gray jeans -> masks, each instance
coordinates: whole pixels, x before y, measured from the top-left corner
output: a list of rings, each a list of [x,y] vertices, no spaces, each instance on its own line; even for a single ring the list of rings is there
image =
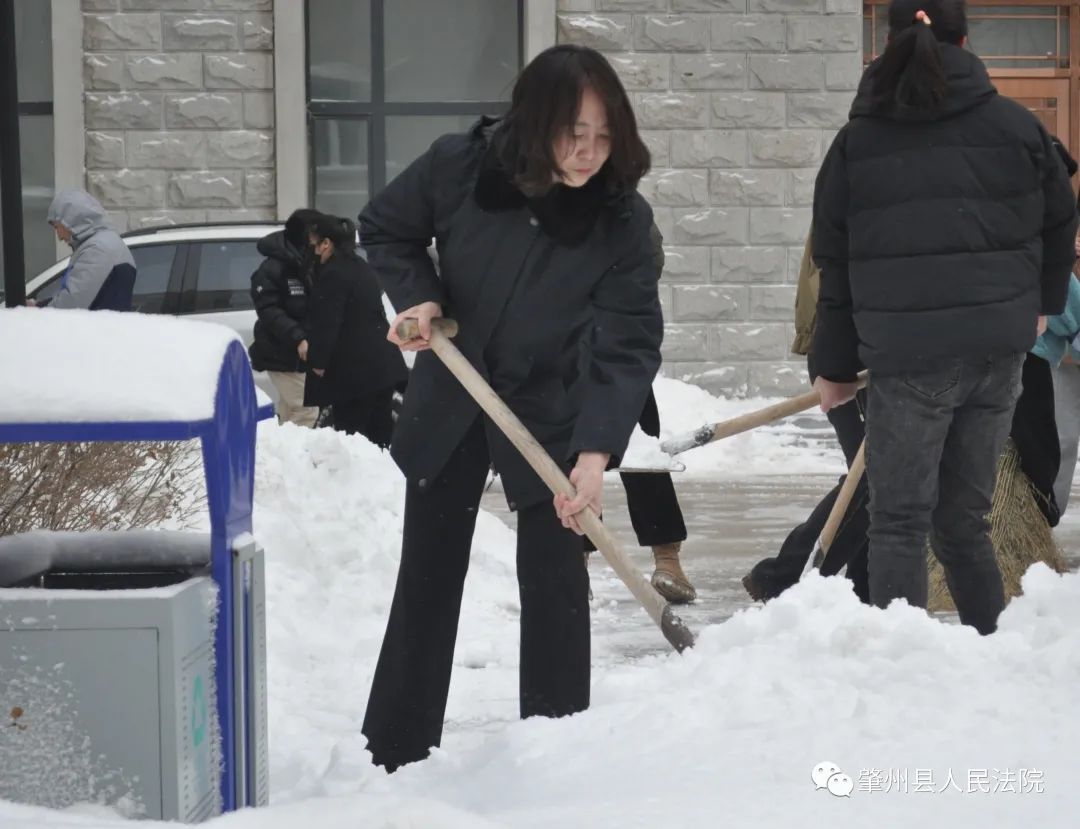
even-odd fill
[[[873,377],[868,390],[866,461],[870,498],[869,588],[872,603],[883,608],[893,599],[904,598],[913,606],[926,607],[928,588],[925,545],[929,534],[963,623],[971,625],[984,634],[993,632],[1005,601],[1001,576],[989,536],[989,521],[997,464],[1010,429],[1012,414],[1020,391],[1022,354],[993,357],[955,359],[930,371]]]
[[[1062,364],[1055,369],[1053,378],[1055,406],[1055,416],[1060,443],[1061,457],[1059,472],[1054,485],[1055,499],[1061,513],[1065,513],[1076,468],[1080,438],[1080,367],[1074,364]]]

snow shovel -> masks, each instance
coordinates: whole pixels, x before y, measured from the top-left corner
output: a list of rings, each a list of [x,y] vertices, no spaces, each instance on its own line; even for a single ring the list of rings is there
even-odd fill
[[[843,484],[815,546],[814,554],[808,558],[804,573],[810,570],[820,568],[838,532],[844,516],[853,498],[855,492],[865,472],[865,439],[861,444],[853,460]]]
[[[458,331],[457,322],[450,320],[437,318],[432,320],[430,343],[431,348],[485,412],[508,438],[553,493],[574,497],[575,489],[561,469],[450,340]],[[694,636],[667,602],[631,563],[617,541],[592,509],[588,508],[576,517],[589,538],[660,629],[667,641],[680,653],[694,644]],[[401,321],[396,330],[400,340],[414,339],[420,335],[417,320]]]
[[[662,450],[672,456],[758,427],[812,408],[820,402],[819,394],[814,389],[799,395],[761,409],[710,425],[706,425],[693,432],[671,438],[661,443]],[[867,374],[864,370],[858,376],[858,388],[864,388],[867,382]]]

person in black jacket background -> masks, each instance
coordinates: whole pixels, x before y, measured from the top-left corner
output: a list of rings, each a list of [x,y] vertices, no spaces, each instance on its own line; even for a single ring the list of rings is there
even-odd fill
[[[491,464],[499,471],[509,505],[518,513],[517,566],[521,606],[520,714],[564,716],[589,707],[590,665],[588,582],[576,515],[589,506],[600,512],[604,469],[619,464],[659,366],[663,327],[650,234],[652,212],[635,187],[650,165],[627,94],[607,60],[589,48],[564,44],[544,51],[524,69],[514,87],[509,113],[501,122],[484,117],[468,134],[444,136],[375,197],[360,216],[361,240],[378,278],[402,318],[418,318],[421,339],[399,345],[418,352],[390,449],[407,480],[402,552],[398,581],[362,727],[375,763],[390,769],[421,759],[440,742],[465,574],[482,489]],[[577,488],[576,499],[553,499],[545,485],[428,347],[431,320],[444,314],[460,322],[456,345],[565,471]],[[438,253],[438,275],[426,249],[434,236]]]
[[[389,326],[383,308],[380,289],[370,267],[355,252],[356,228],[349,220],[320,214],[309,222],[310,239],[316,259],[308,305],[307,337],[308,347],[304,404],[308,406],[333,406],[333,427],[348,434],[360,433],[382,448],[389,447],[393,431],[392,398],[395,388],[404,388],[409,373],[399,349],[387,341]]]
[[[257,316],[249,355],[254,371],[266,371],[278,394],[277,413],[280,421],[310,427],[315,425],[319,409],[304,406],[304,375],[308,346],[304,325],[306,314],[312,256],[308,238],[308,223],[321,213],[310,209],[300,209],[293,212],[286,222],[284,230],[272,233],[259,240],[256,248],[266,258],[251,277],[251,292]]]
[[[859,362],[869,369],[866,453],[870,503],[869,585],[871,602],[883,607],[896,597],[925,608],[927,599],[926,538],[929,532],[962,621],[985,634],[994,631],[1004,602],[1002,581],[987,530],[995,473],[1020,388],[1021,365],[1047,315],[1061,312],[1065,302],[1077,225],[1076,206],[1064,167],[1045,129],[1023,106],[997,94],[980,59],[964,49],[968,24],[963,0],[894,0],[889,8],[889,40],[884,54],[865,72],[848,123],[837,135],[819,174],[815,188],[813,250],[822,272],[814,350],[819,376],[815,383],[826,411],[853,398]]]

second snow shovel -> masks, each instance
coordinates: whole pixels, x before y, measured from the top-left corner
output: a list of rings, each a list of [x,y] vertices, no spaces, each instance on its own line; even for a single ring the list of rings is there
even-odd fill
[[[458,332],[457,322],[438,318],[431,321],[430,345],[432,350],[512,443],[553,493],[573,497],[576,491],[562,470],[450,340]],[[589,538],[660,629],[667,641],[679,652],[694,645],[694,636],[667,602],[631,563],[614,537],[590,507],[576,517]],[[420,335],[417,320],[403,320],[395,330],[401,340],[415,339]]]
[[[672,456],[729,437],[736,435],[789,416],[803,412],[819,404],[820,398],[817,391],[811,390],[794,397],[724,421],[700,427],[696,431],[673,437],[661,443],[662,450]],[[863,371],[858,376],[858,388],[864,388],[867,382],[867,372]]]
[[[852,501],[856,490],[865,472],[865,439],[858,450],[819,537],[812,556],[808,558],[804,573],[812,569],[820,569],[822,564],[834,541],[846,512]]]

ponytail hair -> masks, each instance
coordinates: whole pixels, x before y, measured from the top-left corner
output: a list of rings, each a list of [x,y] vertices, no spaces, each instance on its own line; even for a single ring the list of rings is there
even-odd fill
[[[321,214],[311,220],[309,227],[310,234],[317,242],[327,238],[333,243],[335,251],[349,257],[356,257],[356,225],[348,219],[325,214]]]
[[[936,110],[947,96],[947,84],[940,43],[960,45],[968,33],[965,0],[893,0],[889,7],[889,36],[885,51],[875,71],[872,90],[875,102],[881,105],[898,105],[926,112]]]

